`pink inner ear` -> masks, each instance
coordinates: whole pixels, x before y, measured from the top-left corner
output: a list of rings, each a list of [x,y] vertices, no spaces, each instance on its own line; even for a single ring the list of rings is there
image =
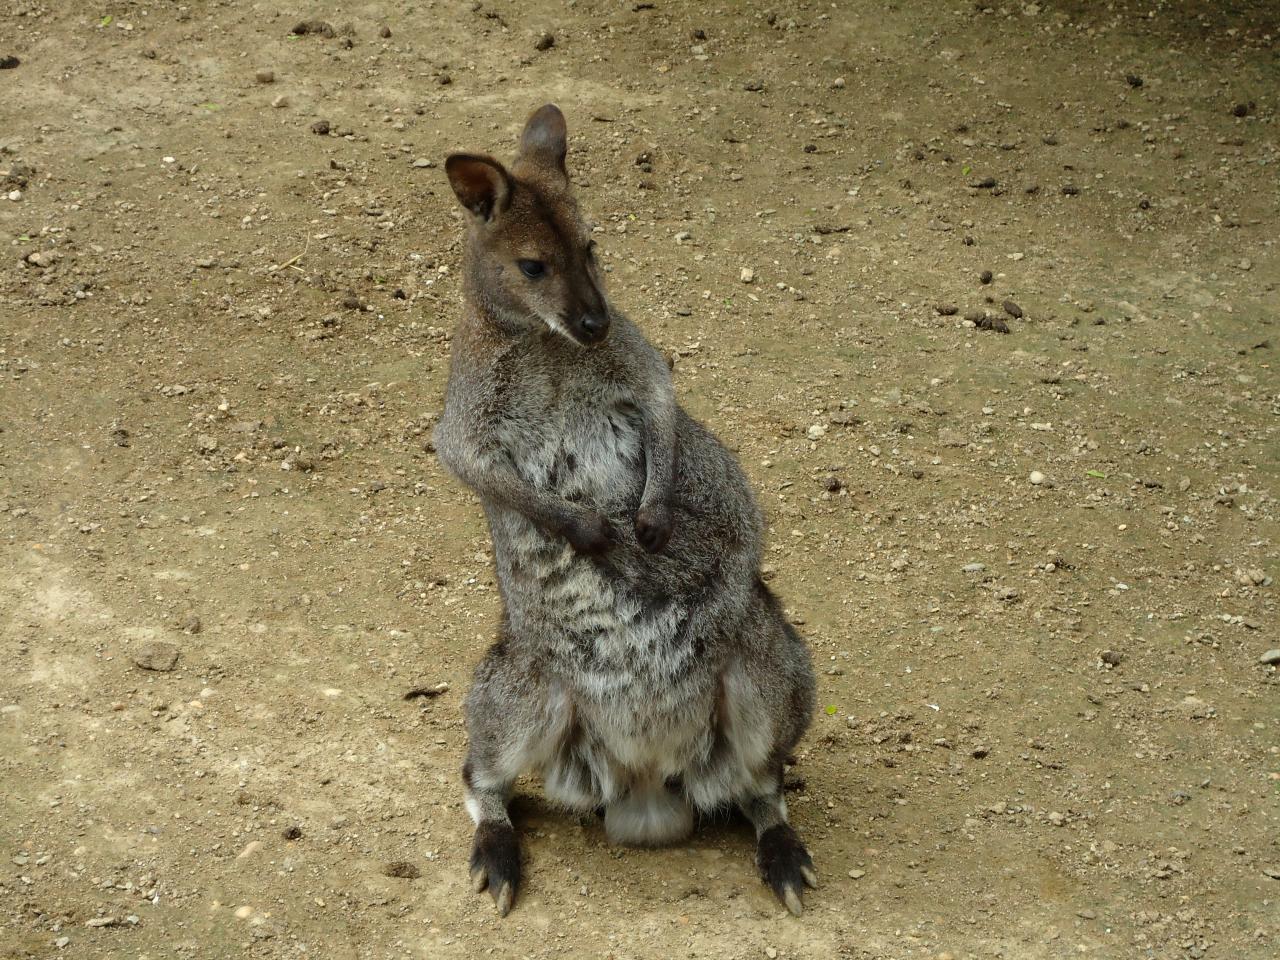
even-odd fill
[[[463,206],[478,216],[489,217],[505,204],[509,191],[507,176],[497,162],[487,158],[459,155],[455,155],[446,160],[446,170],[455,193]]]

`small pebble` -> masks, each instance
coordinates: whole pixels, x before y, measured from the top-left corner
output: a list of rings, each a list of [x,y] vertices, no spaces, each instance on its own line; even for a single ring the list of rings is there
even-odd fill
[[[329,122],[326,120],[318,120],[311,125],[311,130],[314,134],[321,135],[325,135],[329,134],[331,128]]]
[[[857,880],[865,876],[866,871],[859,869],[851,869],[848,873],[849,878]]]
[[[1267,651],[1260,656],[1259,663],[1266,665],[1275,665],[1280,664],[1280,648],[1275,648]]]
[[[1040,485],[1044,484],[1047,478],[1041,471],[1036,470],[1031,472],[1028,479],[1032,485]]]
[[[545,51],[553,47],[555,43],[555,38],[553,34],[544,31],[537,36],[534,41],[534,49],[540,51]]]
[[[1016,319],[1021,319],[1024,315],[1022,308],[1014,302],[1010,300],[1005,300],[1002,304],[1004,311],[1010,316]]]
[[[974,562],[965,565],[962,569],[965,573],[980,573],[986,570],[985,564],[978,562]]]
[[[742,267],[740,273],[740,281],[747,284],[753,283],[755,278],[755,273],[753,269],[749,267]]]
[[[267,69],[260,69],[255,74],[255,79],[257,83],[264,84],[270,84],[274,82],[275,78],[274,71]]]
[[[139,646],[133,653],[131,658],[134,664],[141,669],[156,672],[169,672],[173,670],[178,660],[180,651],[176,645],[163,641],[148,641]]]
[[[979,275],[980,282],[984,285],[990,284],[993,279],[993,273],[989,270],[983,270]]]

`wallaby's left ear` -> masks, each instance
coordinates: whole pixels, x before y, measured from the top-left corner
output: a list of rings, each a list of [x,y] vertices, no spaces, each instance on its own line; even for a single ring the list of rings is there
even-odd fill
[[[446,159],[445,168],[452,187],[461,204],[482,220],[490,220],[509,205],[513,185],[509,174],[498,161],[488,156],[467,154],[453,154]]]
[[[564,115],[555,104],[546,104],[535,111],[529,118],[521,135],[519,147],[519,162],[548,169],[566,176],[565,160],[567,149],[567,127]]]

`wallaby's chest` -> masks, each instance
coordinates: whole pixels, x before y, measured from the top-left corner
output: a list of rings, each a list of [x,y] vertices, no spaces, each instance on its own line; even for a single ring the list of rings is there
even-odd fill
[[[630,497],[643,472],[642,414],[630,390],[604,382],[583,385],[556,383],[551,376],[530,378],[518,395],[512,395],[498,422],[499,444],[522,479],[540,488],[554,490],[568,499],[585,499],[602,505]]]

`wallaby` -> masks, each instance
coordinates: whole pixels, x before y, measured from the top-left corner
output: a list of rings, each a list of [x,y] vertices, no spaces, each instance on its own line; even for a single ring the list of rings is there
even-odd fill
[[[464,265],[465,313],[455,333],[445,408],[433,438],[444,465],[479,496],[489,523],[503,614],[497,640],[479,665],[464,706],[470,747],[463,769],[466,806],[476,825],[470,868],[475,891],[489,890],[502,916],[512,907],[522,870],[519,845],[507,808],[515,779],[526,772],[541,774],[549,799],[575,812],[603,810],[606,835],[614,843],[657,846],[689,835],[697,817],[737,805],[756,828],[758,869],[781,903],[798,916],[804,885],[817,886],[811,858],[786,816],[783,764],[811,722],[816,687],[808,649],[761,578],[763,519],[736,458],[676,403],[669,367],[639,329],[607,302],[590,229],[579,213],[566,170],[566,123],[558,107],[546,104],[531,115],[510,170],[488,155],[454,154],[446,162],[447,177],[469,218]]]

